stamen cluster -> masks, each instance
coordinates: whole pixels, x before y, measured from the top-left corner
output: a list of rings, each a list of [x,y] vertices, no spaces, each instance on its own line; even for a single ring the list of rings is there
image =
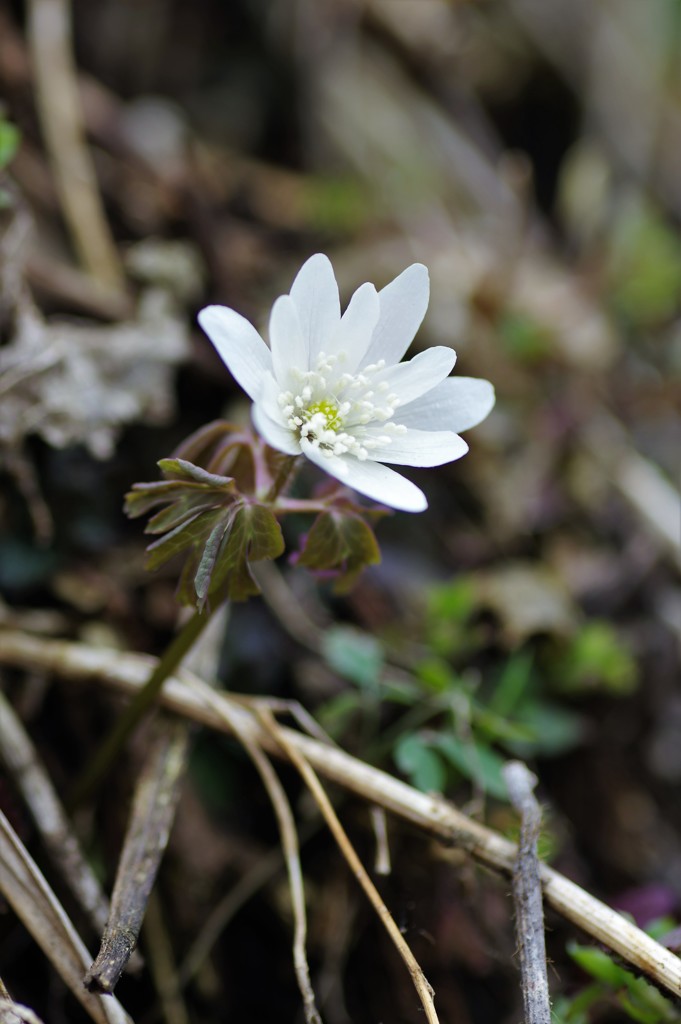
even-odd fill
[[[278,404],[289,428],[297,434],[303,447],[310,446],[328,457],[350,454],[362,461],[367,459],[371,450],[391,443],[392,436],[406,432],[407,427],[391,421],[400,402],[398,394],[390,393],[389,383],[385,381],[374,381],[375,376],[385,368],[385,359],[364,367],[361,373],[338,373],[337,367],[346,361],[348,355],[343,352],[330,355],[320,352],[314,369],[303,372],[294,368],[289,375],[295,379],[295,389],[281,392],[278,397]],[[365,428],[374,423],[381,423],[384,429],[382,434],[372,434]]]

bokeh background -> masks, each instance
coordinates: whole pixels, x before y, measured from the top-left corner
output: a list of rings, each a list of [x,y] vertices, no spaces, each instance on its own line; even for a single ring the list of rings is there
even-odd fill
[[[221,680],[232,690],[301,700],[343,746],[426,789],[439,789],[502,832],[515,828],[499,776],[505,757],[522,755],[539,773],[550,862],[600,897],[671,933],[678,922],[681,868],[681,624],[679,486],[681,367],[681,5],[675,0],[229,0],[28,0],[0,5],[0,442],[0,582],[4,622],[28,627],[39,610],[45,629],[87,642],[159,654],[175,629],[175,571],[144,573],[142,527],[122,516],[122,495],[193,430],[214,418],[247,419],[249,409],[194,320],[205,302],[229,304],[264,328],[270,306],[309,254],[324,250],[335,264],[344,300],[366,279],[380,287],[415,260],[430,267],[432,304],[414,346],[450,345],[458,352],[457,372],[490,378],[498,390],[496,412],[468,437],[471,453],[459,463],[417,475],[431,502],[423,516],[395,515],[377,527],[384,559],[344,598],[283,560],[262,599],[231,610],[221,658]],[[162,928],[179,974],[211,911],[226,900],[224,919],[175,1000],[169,1021],[302,1020],[289,951],[290,917],[272,813],[256,777],[237,745],[199,734],[170,849],[158,883]],[[391,831],[393,871],[380,888],[435,989],[443,1022],[515,1021],[521,1014],[508,886],[396,825]],[[292,775],[282,770],[303,827],[312,973],[328,1023],[419,1020],[412,984]],[[38,751],[64,793],[97,745],[118,705],[43,678],[6,677]],[[15,995],[50,1021],[79,1020],[78,1011],[10,913],[0,920],[0,973]],[[629,1020],[615,986],[591,983],[565,945],[579,936],[551,916],[549,938],[556,1015],[562,1021]],[[107,885],[113,876],[139,750],[136,746],[79,832]],[[158,984],[146,973],[121,982],[120,996],[136,1021],[160,1020]],[[0,799],[29,848],[42,857],[30,820],[7,778]],[[345,801],[341,814],[368,862],[373,843],[366,807]],[[290,606],[315,624],[320,648],[315,655],[298,642]],[[269,857],[273,866],[231,910],[236,886]],[[654,1003],[644,1020],[672,1019]]]

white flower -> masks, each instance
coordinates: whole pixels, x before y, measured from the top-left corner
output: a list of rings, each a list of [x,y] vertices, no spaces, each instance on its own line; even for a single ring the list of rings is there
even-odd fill
[[[424,317],[429,299],[428,269],[414,263],[379,293],[369,282],[358,288],[341,317],[338,288],[329,259],[317,253],[302,266],[289,293],[277,299],[271,312],[269,348],[247,319],[227,307],[210,306],[199,312],[199,321],[231,373],[253,401],[253,420],[258,431],[269,445],[292,456],[301,454],[349,487],[381,503],[404,511],[421,512],[428,504],[420,488],[384,464],[435,467],[465,455],[468,447],[458,433],[484,420],[495,402],[491,383],[475,378],[449,378],[457,356],[449,347],[430,347],[406,362],[401,361]]]

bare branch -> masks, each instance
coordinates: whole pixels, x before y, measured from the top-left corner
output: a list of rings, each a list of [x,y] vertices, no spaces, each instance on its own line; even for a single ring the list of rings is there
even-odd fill
[[[505,765],[503,772],[511,802],[522,817],[518,853],[513,872],[513,893],[521,972],[522,990],[526,1024],[550,1024],[551,1015],[547,974],[542,895],[537,843],[541,826],[541,809],[533,793],[537,780],[522,762],[513,761]]]

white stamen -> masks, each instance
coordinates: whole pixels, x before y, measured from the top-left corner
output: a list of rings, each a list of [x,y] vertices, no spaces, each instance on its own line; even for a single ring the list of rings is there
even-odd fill
[[[374,382],[374,378],[385,366],[384,359],[367,367],[360,373],[337,373],[336,366],[348,361],[348,354],[329,355],[321,352],[313,369],[303,372],[292,367],[290,378],[299,381],[298,387],[292,391],[282,392],[278,397],[278,402],[289,428],[304,442],[329,457],[350,454],[362,461],[367,459],[371,450],[391,443],[391,437],[407,428],[390,422],[400,401],[395,394],[386,394],[390,389],[387,381]],[[372,425],[381,423],[383,431],[379,436],[371,432]],[[380,404],[375,400],[380,395]]]

